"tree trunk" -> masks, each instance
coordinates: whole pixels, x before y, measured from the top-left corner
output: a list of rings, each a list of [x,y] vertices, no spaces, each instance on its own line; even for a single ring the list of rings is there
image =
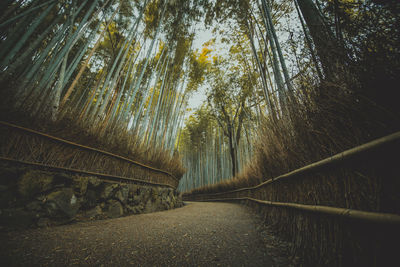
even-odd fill
[[[228,126],[228,132],[229,146],[230,154],[232,165],[232,177],[235,177],[237,173],[237,160],[236,149],[235,149],[233,133],[232,128],[231,126]]]
[[[312,46],[312,42],[306,27],[299,9],[297,1],[295,1],[295,6],[299,19],[301,23],[302,27],[305,37],[306,43],[310,51],[310,53],[315,65],[315,68],[317,72],[319,78],[321,81],[323,77],[315,54],[314,49]]]
[[[275,43],[280,63],[281,63],[282,70],[288,90],[289,96],[292,94],[293,88],[292,89],[290,78],[283,55],[279,42],[278,38],[276,34],[275,28],[273,24],[270,8],[267,3],[263,0],[264,5],[264,9],[266,14],[266,17],[268,21],[270,26],[270,30]]]
[[[329,80],[334,80],[338,79],[342,68],[343,68],[343,56],[344,52],[337,42],[331,30],[326,26],[320,13],[316,6],[314,4],[312,0],[297,0],[299,7],[309,29],[316,48],[317,54],[321,61],[325,76]]]

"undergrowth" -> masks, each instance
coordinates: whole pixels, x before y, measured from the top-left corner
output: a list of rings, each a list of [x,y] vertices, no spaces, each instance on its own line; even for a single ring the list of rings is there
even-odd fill
[[[231,179],[216,184],[194,189],[188,193],[210,193],[228,191],[245,187],[254,186],[262,182],[351,148],[399,130],[400,126],[399,110],[390,110],[372,101],[366,96],[356,90],[351,90],[345,85],[340,86],[327,82],[322,82],[318,88],[314,88],[310,94],[308,88],[303,88],[298,91],[297,97],[288,104],[291,109],[278,120],[272,120],[269,116],[264,117],[263,122],[259,130],[257,139],[254,144],[255,154],[250,162],[241,173]]]
[[[90,132],[87,127],[79,124],[72,119],[66,118],[55,122],[45,119],[35,119],[23,114],[12,113],[10,109],[3,108],[1,112],[1,120],[19,125],[20,126],[39,131],[47,134],[83,145],[106,151],[118,155],[126,157],[133,160],[150,166],[156,168],[170,172],[180,180],[185,171],[180,158],[175,152],[172,156],[169,151],[154,148],[150,146],[146,146],[140,143],[135,135],[121,132],[116,135],[112,135],[107,132],[101,135],[94,132]],[[63,155],[63,151],[59,151],[59,154],[55,156],[61,159],[69,155]],[[30,145],[35,148],[35,143]],[[77,160],[86,161],[83,158]]]

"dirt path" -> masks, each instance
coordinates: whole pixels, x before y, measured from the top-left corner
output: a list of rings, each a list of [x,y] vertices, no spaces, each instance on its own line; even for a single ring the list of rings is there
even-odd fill
[[[237,204],[221,203],[189,203],[185,207],[173,210],[100,221],[87,222],[50,228],[0,234],[0,266],[120,266],[269,266],[274,266],[272,258],[268,255],[267,247],[257,228],[259,221],[246,207]]]

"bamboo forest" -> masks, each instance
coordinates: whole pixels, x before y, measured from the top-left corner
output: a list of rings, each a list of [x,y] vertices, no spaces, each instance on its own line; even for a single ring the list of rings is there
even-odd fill
[[[392,266],[397,246],[388,245],[400,236],[399,156],[400,134],[400,2],[395,0],[53,0],[1,0],[0,5],[0,242],[0,260],[12,266],[29,265],[164,266]],[[260,224],[287,242],[279,252],[276,243],[267,243],[267,252],[249,248],[255,256],[240,256],[244,249],[232,244],[233,258],[227,258],[228,244],[220,255],[208,239],[197,241],[216,255],[212,256],[199,247],[199,254],[185,251],[196,246],[181,240],[167,241],[184,246],[163,255],[159,248],[152,257],[144,248],[136,248],[138,254],[118,258],[82,254],[89,246],[78,242],[63,259],[57,251],[46,258],[29,250],[40,243],[49,250],[69,243],[47,243],[26,231],[31,243],[17,243],[24,229],[56,229],[45,234],[50,241],[53,234],[65,238],[67,231],[80,231],[73,222],[91,223],[96,220],[167,210],[179,217],[177,222],[170,222],[172,217],[153,219],[137,216],[137,228],[146,233],[155,232],[146,227],[162,222],[183,225],[178,231],[186,238],[185,219],[198,216],[197,236],[217,227],[216,239],[231,245],[228,223],[239,225],[244,222],[229,213],[230,207],[243,207],[261,215]],[[126,229],[121,218],[116,234]],[[110,234],[102,242],[115,244]],[[98,220],[99,230],[108,222]],[[210,211],[210,225],[204,222]],[[12,230],[19,233],[13,240]],[[226,226],[214,226],[221,221]]]

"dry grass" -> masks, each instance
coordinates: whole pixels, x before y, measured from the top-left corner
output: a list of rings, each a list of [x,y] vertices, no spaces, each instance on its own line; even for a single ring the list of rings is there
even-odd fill
[[[232,179],[216,184],[194,189],[183,197],[192,200],[200,200],[216,198],[231,198],[250,197],[263,200],[329,206],[377,212],[400,214],[400,196],[397,191],[400,187],[398,157],[392,154],[398,152],[398,145],[384,151],[379,156],[363,157],[355,162],[321,172],[315,172],[290,179],[273,183],[255,190],[213,195],[207,193],[219,193],[256,185],[262,182],[377,138],[400,130],[400,116],[374,104],[364,97],[337,86],[325,83],[318,88],[319,94],[299,94],[297,100],[291,103],[290,114],[276,123],[266,117],[259,133],[259,137],[254,146],[257,150],[251,162],[242,173]],[[301,260],[303,266],[390,266],[398,257],[392,244],[400,235],[398,228],[387,225],[383,226],[347,220],[331,216],[309,213],[288,208],[259,206],[247,202],[265,216],[265,221],[290,241],[292,256]]]
[[[244,171],[232,179],[216,184],[194,189],[190,193],[209,193],[226,191],[255,185],[272,178],[333,155],[345,150],[362,144],[374,139],[391,133],[400,129],[400,120],[398,116],[375,105],[361,95],[350,92],[343,87],[339,87],[325,82],[316,91],[322,92],[311,94],[299,93],[295,101],[291,101],[289,114],[277,121],[272,121],[269,117],[265,118],[259,133],[259,137],[255,142],[256,154]]]
[[[263,206],[250,202],[245,203],[257,209],[259,213],[263,214],[266,223],[271,226],[289,241],[292,256],[300,259],[303,266],[391,266],[390,262],[398,259],[392,242],[396,241],[399,236],[398,226],[372,224],[355,220],[348,220],[338,217],[311,213],[288,208]],[[400,214],[400,197],[397,191],[400,185],[397,174],[400,170],[396,159],[388,155],[384,157],[376,157],[364,158],[351,164],[351,166],[346,165],[320,173],[314,173],[291,179],[270,184],[255,190],[218,195],[209,195],[199,194],[188,197],[192,200],[250,197],[278,202],[286,202],[339,207],[368,211]],[[393,152],[397,150],[397,146],[387,152]]]
[[[32,161],[56,166],[94,171],[102,171],[109,174],[139,178],[155,182],[163,182],[165,174],[157,174],[153,171],[151,175],[149,171],[129,163],[94,152],[86,151],[68,146],[39,137],[24,133],[20,131],[2,127],[1,130],[1,155],[21,160]],[[157,150],[150,147],[139,145],[134,136],[126,134],[120,134],[117,136],[107,136],[107,133],[100,135],[87,131],[85,127],[71,120],[67,119],[53,123],[48,121],[38,120],[33,120],[26,116],[17,115],[3,110],[1,119],[25,127],[49,134],[63,139],[123,156],[147,165],[170,172],[180,180],[185,171],[181,163],[181,159],[176,155],[171,156],[168,151]]]

